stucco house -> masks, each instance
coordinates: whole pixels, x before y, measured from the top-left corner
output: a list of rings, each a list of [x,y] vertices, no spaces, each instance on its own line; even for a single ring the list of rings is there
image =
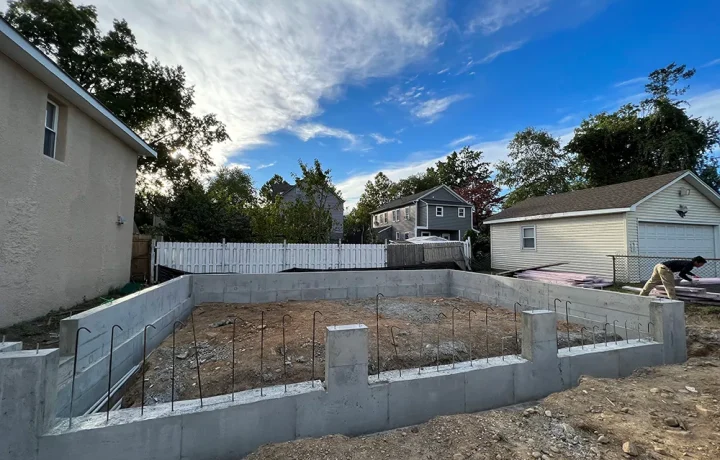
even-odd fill
[[[412,237],[431,236],[443,237],[448,240],[457,241],[462,240],[466,232],[472,228],[473,214],[474,210],[473,206],[447,186],[441,185],[434,188],[388,202],[377,209],[371,214],[372,228],[379,240],[405,240]]]
[[[28,42],[4,20],[0,21],[0,327],[42,315],[53,309],[70,306],[105,293],[111,288],[123,286],[130,277],[136,169],[138,155],[157,155],[146,143],[66,74],[50,59]]]
[[[567,261],[558,270],[600,275],[609,278],[613,276],[613,261],[608,255],[641,255],[663,257],[691,257],[699,255],[712,259],[720,254],[720,195],[691,171],[682,171],[639,180],[555,195],[530,198],[484,220],[491,230],[491,260],[493,269],[515,269]],[[652,263],[640,264],[630,259],[634,267],[626,267],[635,282],[649,278]],[[708,273],[704,276],[719,276]]]
[[[324,198],[325,204],[325,208],[328,209],[332,217],[332,226],[330,238],[330,243],[336,243],[341,241],[343,236],[344,210],[344,200],[334,192]],[[273,196],[280,196],[282,200],[291,202],[299,199],[304,198],[304,194],[297,184],[292,185],[284,181],[272,186],[272,190]]]

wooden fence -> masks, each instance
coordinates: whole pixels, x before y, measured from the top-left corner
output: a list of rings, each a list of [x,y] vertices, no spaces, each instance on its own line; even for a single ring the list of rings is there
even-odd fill
[[[144,282],[149,282],[151,278],[151,244],[152,236],[141,234],[134,234],[133,237],[131,267],[131,281]]]
[[[431,263],[452,261],[457,262],[463,267],[467,267],[471,257],[470,241],[462,241],[460,242],[434,243],[420,244],[392,244],[388,246],[388,267],[397,267],[417,265],[425,263]]]
[[[157,267],[161,265],[193,273],[234,273],[251,274],[274,273],[293,268],[319,269],[321,270],[351,268],[379,268],[387,266],[387,250],[384,244],[365,245],[353,244],[274,244],[252,243],[201,243],[155,242],[152,253],[153,281],[157,280]]]

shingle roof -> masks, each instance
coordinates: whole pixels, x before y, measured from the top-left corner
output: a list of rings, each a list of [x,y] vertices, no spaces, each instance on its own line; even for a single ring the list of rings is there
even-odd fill
[[[680,171],[653,177],[606,186],[580,190],[560,194],[529,198],[488,218],[484,222],[491,222],[503,219],[537,216],[561,213],[622,208],[629,208],[647,196],[681,176],[689,171]]]
[[[279,195],[283,195],[284,194],[293,188],[294,187],[285,181],[278,183],[273,183],[271,186],[272,195],[275,196],[279,194]]]
[[[427,190],[422,191],[412,195],[406,196],[396,199],[384,204],[375,210],[374,209],[373,213],[385,211],[398,208],[416,201],[423,196],[434,190],[444,186],[441,185]]]

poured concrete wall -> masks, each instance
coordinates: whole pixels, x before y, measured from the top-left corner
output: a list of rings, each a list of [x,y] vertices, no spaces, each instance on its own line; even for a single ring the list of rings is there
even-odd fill
[[[77,371],[73,409],[75,415],[83,413],[107,393],[107,386],[111,328],[117,323],[123,330],[115,329],[113,360],[113,385],[142,360],[143,344],[143,332],[146,325],[153,325],[156,329],[148,328],[148,353],[160,344],[171,332],[175,321],[185,319],[195,305],[192,295],[192,277],[188,275],[178,278],[62,320],[60,324],[60,352],[63,357],[60,368],[58,387],[58,415],[67,416],[70,404],[71,380],[76,333],[81,326],[91,331],[80,330],[77,359]]]

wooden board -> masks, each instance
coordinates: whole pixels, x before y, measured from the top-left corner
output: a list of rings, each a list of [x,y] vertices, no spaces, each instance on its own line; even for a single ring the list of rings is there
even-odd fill
[[[547,268],[567,264],[567,262],[563,262],[559,263],[556,263],[539,266],[536,266],[527,268],[519,269],[508,271],[498,273],[495,275],[502,276],[511,276],[517,273],[530,270],[535,270],[543,268]]]

